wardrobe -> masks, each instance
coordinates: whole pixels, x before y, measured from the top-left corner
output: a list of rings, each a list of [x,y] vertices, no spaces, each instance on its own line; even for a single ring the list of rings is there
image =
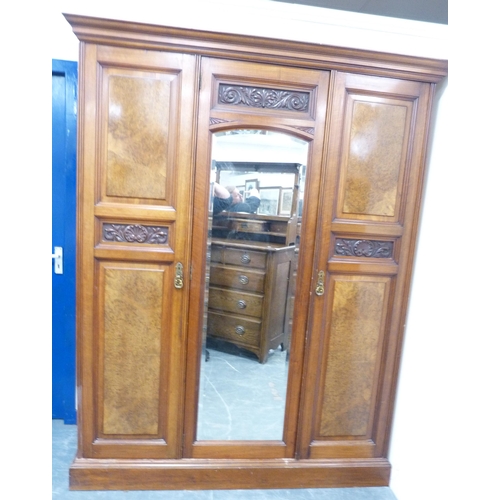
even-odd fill
[[[446,61],[272,39],[168,27],[64,14],[80,42],[78,114],[77,341],[78,452],[70,468],[70,488],[76,490],[297,488],[389,485],[391,466],[387,458],[424,177],[435,85],[448,74]],[[223,222],[212,213],[214,182],[236,185],[245,196],[249,187],[259,186],[261,213],[232,213],[229,209]],[[279,169],[279,165],[298,165],[293,174]]]

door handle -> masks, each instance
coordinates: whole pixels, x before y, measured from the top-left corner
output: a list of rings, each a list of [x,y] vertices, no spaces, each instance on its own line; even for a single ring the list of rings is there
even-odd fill
[[[54,246],[54,252],[52,255],[52,259],[54,259],[54,270],[55,274],[63,274],[63,248],[61,247],[56,246],[55,248]]]

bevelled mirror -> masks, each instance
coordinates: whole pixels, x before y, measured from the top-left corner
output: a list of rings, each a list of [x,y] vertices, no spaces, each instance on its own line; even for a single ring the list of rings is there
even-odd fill
[[[300,225],[308,149],[308,143],[291,135],[274,131],[238,129],[215,133],[212,137],[211,187],[207,257],[206,293],[197,426],[197,440],[282,440],[288,379],[288,367],[296,269],[300,242]]]

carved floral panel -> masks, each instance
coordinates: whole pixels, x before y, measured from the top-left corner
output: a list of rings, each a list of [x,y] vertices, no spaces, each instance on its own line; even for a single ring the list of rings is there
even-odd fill
[[[297,111],[307,112],[309,107],[310,96],[309,92],[288,91],[280,89],[273,89],[220,84],[219,89],[218,103],[263,108]]]
[[[337,239],[335,245],[335,254],[345,256],[369,257],[376,258],[391,258],[393,255],[393,251],[394,243],[390,241],[379,241],[363,239]]]
[[[147,226],[139,224],[118,224],[104,223],[102,236],[104,241],[125,242],[132,243],[153,244],[166,245],[168,242],[168,228],[159,226]]]

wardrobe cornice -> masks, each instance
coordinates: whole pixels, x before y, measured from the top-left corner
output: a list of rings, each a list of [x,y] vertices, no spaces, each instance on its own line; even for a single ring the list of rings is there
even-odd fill
[[[303,42],[262,37],[179,28],[119,20],[97,18],[71,14],[63,14],[72,27],[77,38],[82,42],[143,49],[167,51],[178,51],[191,54],[202,54],[207,56],[304,67],[308,68],[344,71],[423,82],[437,83],[448,74],[448,60],[434,59]]]

